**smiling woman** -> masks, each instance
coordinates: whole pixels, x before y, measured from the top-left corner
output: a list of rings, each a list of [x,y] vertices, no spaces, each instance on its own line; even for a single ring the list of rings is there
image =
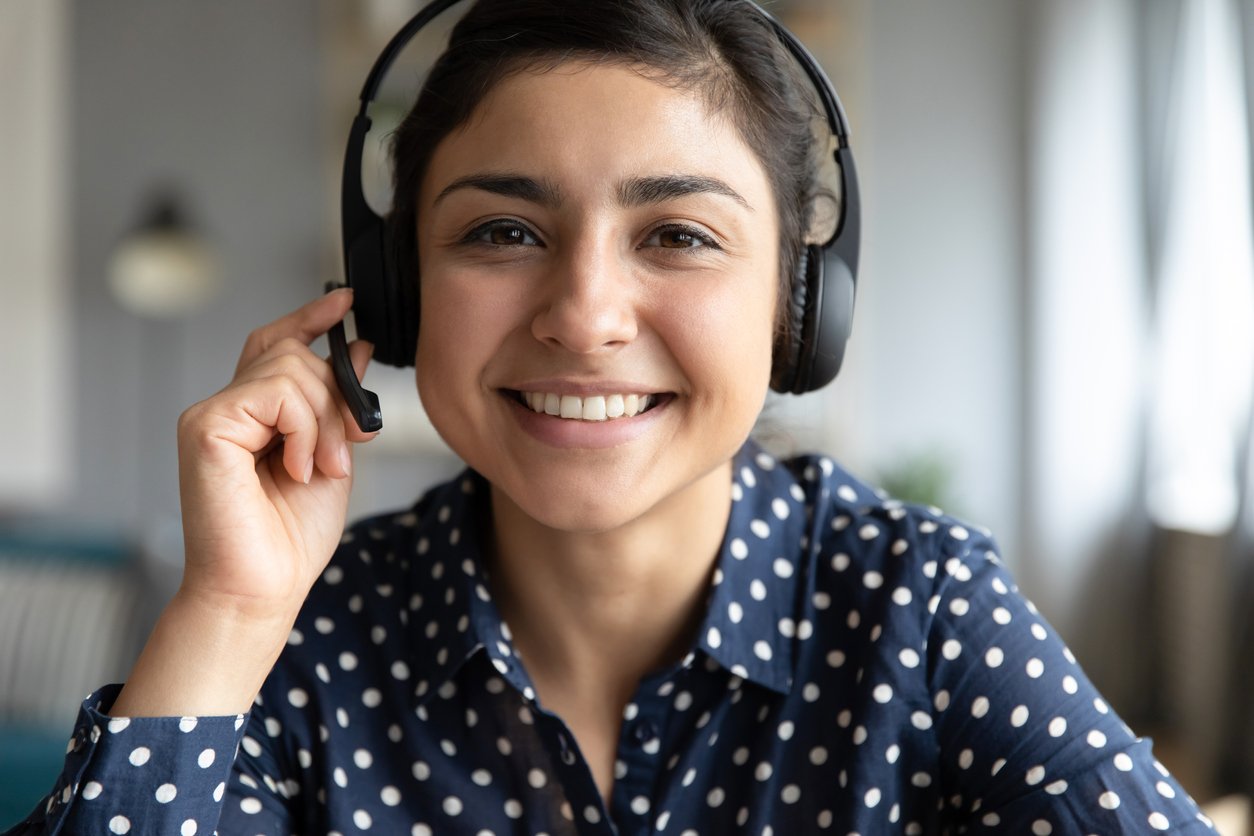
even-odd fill
[[[412,338],[390,362],[415,362],[418,390],[434,425],[468,469],[410,507],[344,528],[353,443],[368,442],[311,342],[360,302],[341,289],[253,333],[229,387],[187,411],[180,422],[180,461],[187,557],[184,581],[124,687],[111,685],[86,698],[59,784],[18,832],[344,832],[517,834],[906,832],[1210,832],[1196,806],[1100,698],[1059,638],[1015,588],[990,536],[939,511],[891,500],[821,455],[778,461],[747,440],[769,387],[798,392],[831,378],[812,371],[820,306],[851,301],[858,218],[851,157],[842,145],[841,256],[805,240],[828,138],[813,142],[809,95],[782,34],[757,7],[741,0],[479,0],[462,20],[395,141],[397,202],[388,224]],[[360,376],[371,347],[357,342],[351,355]]]

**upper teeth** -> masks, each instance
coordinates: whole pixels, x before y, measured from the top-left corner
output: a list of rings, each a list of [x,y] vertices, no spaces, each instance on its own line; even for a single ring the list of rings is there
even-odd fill
[[[533,411],[563,418],[590,421],[601,421],[623,417],[631,417],[644,411],[653,403],[655,395],[619,394],[589,396],[585,397],[536,392],[522,392],[522,398]]]

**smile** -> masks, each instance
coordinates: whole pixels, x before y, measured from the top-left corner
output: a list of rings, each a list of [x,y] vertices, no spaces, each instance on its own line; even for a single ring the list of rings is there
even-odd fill
[[[661,396],[653,394],[619,394],[580,396],[540,392],[511,392],[515,399],[535,412],[563,419],[592,422],[611,421],[622,418],[630,418],[647,411],[658,404]]]

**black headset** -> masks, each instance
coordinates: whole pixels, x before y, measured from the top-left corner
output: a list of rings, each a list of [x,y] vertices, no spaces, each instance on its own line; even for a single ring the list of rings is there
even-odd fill
[[[770,386],[779,393],[801,394],[819,389],[831,381],[839,371],[851,331],[860,243],[860,203],[847,120],[833,85],[812,55],[784,26],[750,0],[743,0],[760,14],[799,63],[819,95],[831,131],[836,140],[834,155],[840,182],[840,213],[832,237],[823,244],[807,244],[800,254],[788,301],[789,338],[777,340],[774,349]],[[388,43],[371,69],[360,96],[360,109],[353,122],[346,149],[341,196],[342,238],[346,283],[354,290],[353,311],[358,336],[375,344],[373,360],[399,367],[414,365],[419,313],[416,275],[399,276],[385,222],[365,201],[361,178],[363,147],[371,122],[366,112],[392,62],[417,32],[459,0],[433,0],[413,17]],[[370,433],[383,427],[378,396],[362,387],[350,363],[342,322],[335,325],[328,334],[336,381],[360,429]],[[330,283],[327,290],[341,286]]]

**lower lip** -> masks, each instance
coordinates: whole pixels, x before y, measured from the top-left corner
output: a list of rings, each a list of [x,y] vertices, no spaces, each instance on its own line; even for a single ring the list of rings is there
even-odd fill
[[[645,433],[662,418],[674,399],[670,397],[647,411],[629,418],[620,418],[601,421],[586,421],[562,418],[544,413],[538,413],[509,396],[503,396],[511,412],[525,432],[542,443],[556,448],[577,449],[605,449],[621,445],[634,440]]]

